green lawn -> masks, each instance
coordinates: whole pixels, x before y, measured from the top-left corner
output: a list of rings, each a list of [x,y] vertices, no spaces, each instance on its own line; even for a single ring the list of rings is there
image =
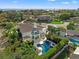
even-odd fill
[[[49,23],[53,24],[63,24],[65,22],[61,21],[53,21]]]

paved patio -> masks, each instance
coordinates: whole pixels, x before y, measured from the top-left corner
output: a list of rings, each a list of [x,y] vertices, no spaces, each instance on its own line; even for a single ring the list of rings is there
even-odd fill
[[[74,53],[75,54],[79,55],[79,47],[77,47]]]

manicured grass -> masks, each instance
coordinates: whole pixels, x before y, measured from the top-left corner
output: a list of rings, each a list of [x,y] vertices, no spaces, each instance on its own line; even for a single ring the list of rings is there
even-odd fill
[[[51,24],[63,24],[65,22],[61,21],[52,21]]]

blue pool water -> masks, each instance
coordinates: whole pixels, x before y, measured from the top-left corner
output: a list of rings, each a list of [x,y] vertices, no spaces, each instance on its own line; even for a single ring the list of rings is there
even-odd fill
[[[70,42],[75,43],[73,44],[79,45],[79,38],[70,38]]]
[[[43,45],[42,44],[43,51],[42,52],[44,53],[48,51],[51,45],[52,44],[48,41],[45,41]]]
[[[37,44],[37,47],[42,47],[42,52],[43,54],[47,52],[52,46],[52,49],[55,45],[55,43],[48,40],[46,40],[46,42],[45,40],[43,44]]]

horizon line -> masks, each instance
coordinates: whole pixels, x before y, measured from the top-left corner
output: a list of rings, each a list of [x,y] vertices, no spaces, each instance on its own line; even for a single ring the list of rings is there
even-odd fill
[[[32,9],[44,9],[49,10],[56,9],[54,10],[65,9],[71,10],[74,9],[79,9],[79,8],[0,8],[1,9],[11,9],[16,10],[14,9],[21,10]]]

